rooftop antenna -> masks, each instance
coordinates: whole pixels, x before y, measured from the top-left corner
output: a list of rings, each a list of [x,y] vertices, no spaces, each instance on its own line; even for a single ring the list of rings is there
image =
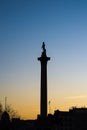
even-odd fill
[[[7,97],[5,97],[5,112],[7,109]]]
[[[51,101],[49,99],[49,114],[51,114],[51,105],[50,107]]]

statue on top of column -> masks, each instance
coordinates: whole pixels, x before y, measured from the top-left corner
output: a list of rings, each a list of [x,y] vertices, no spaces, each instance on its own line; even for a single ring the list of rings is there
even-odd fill
[[[46,55],[45,43],[43,41],[42,48],[43,50],[42,55]]]

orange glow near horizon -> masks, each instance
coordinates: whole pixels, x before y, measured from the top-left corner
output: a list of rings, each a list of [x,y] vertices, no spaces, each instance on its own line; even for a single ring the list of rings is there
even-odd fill
[[[87,99],[87,97],[85,96],[75,96],[71,97],[59,98],[59,101],[57,97],[54,101],[51,101],[50,108],[50,113],[53,114],[55,110],[66,111],[67,111],[72,107],[76,106],[77,107],[85,107],[86,104],[85,103]],[[36,119],[38,114],[39,114],[39,103],[37,106],[37,103],[36,103],[32,105],[32,101],[31,104],[25,103],[24,105],[21,103],[16,102],[18,103],[14,105],[16,106],[11,106],[16,110],[17,110],[18,113],[21,118],[22,119],[26,119],[24,120],[29,119]],[[48,106],[48,114],[49,112],[49,104]],[[82,103],[83,101],[83,105]]]

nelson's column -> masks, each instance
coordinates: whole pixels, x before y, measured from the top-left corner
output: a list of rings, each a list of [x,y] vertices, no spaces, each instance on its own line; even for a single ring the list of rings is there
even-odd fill
[[[46,118],[47,116],[47,61],[50,60],[50,57],[47,57],[46,53],[45,44],[43,41],[42,47],[43,51],[42,52],[41,57],[38,58],[39,62],[40,60],[41,66],[41,83],[40,96],[40,115],[42,118]]]

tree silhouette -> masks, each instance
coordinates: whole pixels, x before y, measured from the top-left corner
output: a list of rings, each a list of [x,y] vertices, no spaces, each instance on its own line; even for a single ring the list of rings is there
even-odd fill
[[[1,120],[1,116],[5,110],[9,115],[10,117],[10,119],[15,118],[20,118],[20,117],[17,112],[17,111],[12,108],[11,105],[6,105],[6,107],[4,111],[3,106],[1,102],[0,103],[0,118]]]
[[[11,105],[7,105],[6,108],[6,110],[10,116],[10,119],[15,118],[20,118],[20,117],[17,112],[17,111],[12,108]]]

